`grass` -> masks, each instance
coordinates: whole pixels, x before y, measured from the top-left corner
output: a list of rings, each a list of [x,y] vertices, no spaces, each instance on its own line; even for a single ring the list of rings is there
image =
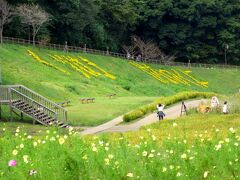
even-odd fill
[[[42,95],[56,102],[60,102],[67,100],[71,100],[71,106],[67,107],[69,111],[70,123],[77,125],[87,125],[91,126],[103,123],[143,105],[147,104],[161,96],[166,96],[173,95],[179,92],[186,91],[209,91],[228,95],[239,90],[240,78],[234,78],[240,76],[240,71],[228,69],[227,70],[215,69],[193,68],[193,73],[197,78],[205,81],[209,81],[209,88],[205,88],[196,86],[189,86],[170,84],[163,84],[158,81],[147,74],[129,64],[128,62],[117,58],[87,54],[81,54],[108,72],[116,76],[116,80],[112,80],[104,77],[87,79],[72,69],[69,65],[64,65],[51,59],[48,54],[66,55],[64,52],[36,48],[9,44],[0,45],[0,63],[2,71],[2,76],[3,84],[22,84],[32,89]],[[56,70],[39,63],[27,54],[28,49],[33,51],[46,61],[69,71],[71,75],[67,76]],[[96,97],[96,103],[82,105],[78,99],[86,97]],[[113,100],[109,100],[105,98],[108,93],[116,93],[117,97]],[[160,68],[169,69],[173,68],[157,65],[150,65],[155,69]],[[75,56],[80,55],[75,53],[69,53],[68,55]]]
[[[174,120],[163,121],[144,128],[140,131],[121,134],[118,133],[81,137],[70,130],[66,135],[60,134],[55,130],[45,131],[40,135],[31,137],[22,130],[22,127],[15,129],[16,134],[10,134],[7,126],[4,133],[1,126],[0,130],[3,134],[0,139],[0,179],[50,179],[51,176],[55,179],[157,179],[239,179],[240,175],[240,165],[239,161],[240,147],[240,118],[238,114],[233,114],[224,116],[214,115],[195,115],[181,118]],[[9,160],[16,160],[17,166],[8,166]],[[32,170],[37,172],[33,175],[28,174]],[[49,171],[49,169],[54,169],[54,171]]]
[[[71,106],[67,107],[67,110],[72,113],[69,113],[69,118],[70,118],[73,125],[76,125],[80,123],[85,126],[89,126],[93,124],[100,124],[107,121],[107,120],[112,119],[119,116],[123,114],[123,112],[128,112],[133,109],[137,107],[141,104],[147,104],[151,102],[157,98],[157,97],[134,96],[132,97],[118,97],[111,99],[110,99],[106,97],[97,97],[95,103],[83,104],[80,102],[76,102],[74,106]],[[79,109],[81,112],[81,116],[79,116]]]

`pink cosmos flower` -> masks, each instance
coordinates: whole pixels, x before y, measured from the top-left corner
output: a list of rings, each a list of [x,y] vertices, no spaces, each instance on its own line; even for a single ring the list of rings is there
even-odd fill
[[[17,165],[17,161],[15,160],[11,160],[8,162],[8,166],[16,166]]]

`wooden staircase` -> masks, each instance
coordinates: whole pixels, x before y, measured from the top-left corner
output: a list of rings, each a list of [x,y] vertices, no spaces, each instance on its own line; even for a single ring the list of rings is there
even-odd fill
[[[34,125],[36,121],[46,126],[54,125],[59,127],[66,128],[70,126],[66,124],[67,120],[67,111],[63,108],[55,103],[51,101],[31,90],[22,85],[16,85],[12,86],[0,86],[0,105],[4,104],[8,104],[10,108],[10,112],[12,116],[13,111],[16,110],[20,112],[20,113],[32,118],[33,119],[33,123]]]

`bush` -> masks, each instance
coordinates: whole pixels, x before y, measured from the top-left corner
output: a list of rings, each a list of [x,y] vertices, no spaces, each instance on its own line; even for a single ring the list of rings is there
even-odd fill
[[[141,110],[135,110],[131,112],[125,115],[124,115],[123,119],[125,122],[129,122],[141,117],[145,115],[144,114]]]
[[[165,105],[166,106],[185,100],[190,99],[196,98],[198,97],[207,98],[211,97],[215,95],[215,93],[201,92],[182,92],[175,95],[167,97],[162,97],[156,100],[152,103],[141,107],[128,113],[124,115],[123,119],[125,122],[129,122],[137,119],[141,117],[142,117],[148,113],[152,112],[156,110],[156,106],[160,103]]]

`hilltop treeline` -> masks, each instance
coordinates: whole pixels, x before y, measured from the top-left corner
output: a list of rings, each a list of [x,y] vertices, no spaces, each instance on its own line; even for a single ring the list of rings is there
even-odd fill
[[[234,64],[240,64],[240,4],[238,0],[135,0],[34,0],[7,0],[12,5],[17,6],[24,3],[31,3],[38,4],[52,15],[51,21],[41,29],[37,37],[38,40],[44,39],[54,43],[59,43],[64,44],[65,40],[70,45],[82,46],[86,43],[88,47],[106,50],[107,46],[112,51],[122,52],[122,46],[130,44],[132,35],[136,35],[146,40],[152,40],[166,53],[174,56],[179,60],[187,62],[189,58],[193,62],[216,63],[223,63],[226,51],[228,62]],[[7,25],[4,31],[4,36],[9,36],[25,38],[29,38],[29,33],[31,29],[20,23],[20,19],[16,16],[13,21]]]

